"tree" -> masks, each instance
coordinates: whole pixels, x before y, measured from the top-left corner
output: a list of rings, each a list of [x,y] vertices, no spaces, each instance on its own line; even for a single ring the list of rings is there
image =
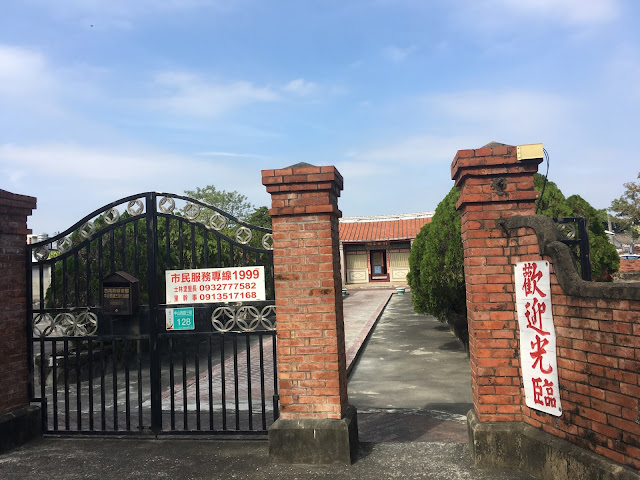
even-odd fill
[[[625,193],[619,198],[612,201],[611,210],[617,214],[619,218],[623,220],[627,225],[627,229],[631,234],[634,241],[640,236],[640,182],[629,182],[623,184],[626,189]],[[640,171],[637,177],[640,180]]]
[[[592,278],[596,281],[612,281],[612,276],[619,268],[619,257],[614,247],[609,241],[604,228],[607,218],[606,210],[596,210],[588,202],[578,195],[573,195],[565,199],[564,195],[554,182],[547,181],[545,186],[545,177],[537,172],[534,177],[534,188],[541,194],[537,209],[538,213],[552,218],[571,217],[583,217],[587,218],[592,272]]]
[[[272,227],[272,219],[269,214],[269,210],[266,206],[262,206],[257,208],[251,213],[246,217],[245,221],[253,225],[271,229]]]
[[[412,301],[417,312],[432,314],[442,321],[451,320],[452,315],[466,316],[465,288],[463,266],[463,250],[461,238],[461,225],[459,213],[456,209],[456,203],[459,197],[459,190],[455,186],[438,205],[431,222],[424,226],[414,242],[410,256],[410,271],[408,279],[412,290]]]
[[[412,294],[411,298],[415,312],[424,314],[428,313],[428,294],[424,286],[421,281],[421,265],[429,229],[431,224],[427,222],[417,235],[413,242],[409,258],[409,262],[410,270],[407,276],[407,280],[411,288]]]
[[[565,204],[566,200],[564,195],[554,182],[546,180],[543,175],[536,173],[534,176],[534,189],[541,193],[536,205],[537,213],[552,218],[571,217],[571,209]]]
[[[412,290],[412,300],[415,312],[432,314],[442,321],[447,320],[459,336],[465,343],[466,327],[466,301],[461,234],[460,217],[455,207],[459,194],[458,188],[453,187],[446,197],[440,202],[430,223],[424,226],[414,241],[409,259],[410,269],[408,280]],[[588,219],[593,278],[598,281],[609,281],[619,267],[619,258],[615,249],[606,236],[603,223],[606,219],[606,212],[594,208],[578,195],[566,198],[554,182],[547,182],[540,203],[540,213],[553,218],[560,217],[584,217]],[[536,174],[534,178],[534,189],[541,191],[545,182],[543,175]]]
[[[267,206],[256,207],[250,202],[246,196],[235,191],[217,190],[214,185],[209,185],[203,188],[196,188],[196,190],[185,190],[185,195],[209,204],[243,221],[255,226],[271,229],[272,223]],[[205,209],[200,213],[198,221],[208,225],[212,210]],[[229,225],[221,230],[226,235],[232,235],[237,225]],[[253,238],[251,245],[259,248],[259,241],[255,246]]]
[[[241,194],[236,191],[228,192],[224,190],[218,190],[214,185],[209,185],[203,188],[198,187],[196,190],[185,190],[184,194],[193,198],[207,203],[239,219],[243,220],[256,209],[254,205],[248,201],[247,197]]]
[[[619,256],[615,248],[609,240],[604,228],[607,218],[605,210],[597,210],[591,206],[588,202],[578,195],[572,195],[566,199],[565,204],[568,209],[571,217],[584,217],[587,219],[592,273],[592,278],[596,281],[611,281],[613,273],[617,272],[619,268]]]

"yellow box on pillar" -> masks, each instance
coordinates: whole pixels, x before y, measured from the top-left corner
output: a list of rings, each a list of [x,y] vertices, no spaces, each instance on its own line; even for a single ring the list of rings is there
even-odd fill
[[[533,144],[517,145],[517,160],[519,161],[535,159],[542,159],[544,154],[543,143],[537,143]]]

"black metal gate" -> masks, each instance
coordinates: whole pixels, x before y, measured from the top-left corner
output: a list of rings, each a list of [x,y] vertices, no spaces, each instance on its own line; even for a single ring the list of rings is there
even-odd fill
[[[60,434],[195,433],[216,434],[263,433],[278,416],[272,238],[270,229],[250,225],[212,206],[181,195],[149,192],[124,198],[91,213],[63,233],[29,246],[26,261],[28,298],[32,299],[27,315],[30,356],[30,398],[42,404],[43,432]],[[266,301],[248,301],[239,293],[220,294],[209,303],[190,303],[192,292],[174,300],[185,302],[170,306],[166,299],[165,271],[170,270],[225,268],[242,266],[264,266]],[[123,291],[130,305],[116,313],[112,298],[105,302],[106,280],[114,275],[139,280]],[[167,330],[166,309],[173,307],[194,307],[194,330]],[[138,303],[131,293],[137,289]]]
[[[590,249],[587,219],[584,217],[565,217],[563,218],[553,218],[565,238],[561,241],[569,246],[577,257],[580,269],[581,278],[586,281],[592,281],[592,269],[590,255]]]

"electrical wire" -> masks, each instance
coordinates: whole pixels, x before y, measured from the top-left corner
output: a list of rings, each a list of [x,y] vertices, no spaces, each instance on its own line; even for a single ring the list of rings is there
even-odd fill
[[[538,213],[540,209],[545,190],[547,183],[548,179],[549,165],[549,156],[547,150],[543,148],[544,157],[545,157],[547,164],[547,166],[542,189],[541,194],[538,200],[535,213],[538,214]]]

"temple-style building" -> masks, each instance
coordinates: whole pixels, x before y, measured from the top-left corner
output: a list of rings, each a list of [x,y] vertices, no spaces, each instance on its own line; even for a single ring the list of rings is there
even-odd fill
[[[420,212],[403,214],[360,217],[346,217],[339,220],[341,265],[343,285],[390,282],[399,285],[406,285],[406,276],[409,271],[409,255],[412,243],[422,227],[432,219],[434,212]]]

